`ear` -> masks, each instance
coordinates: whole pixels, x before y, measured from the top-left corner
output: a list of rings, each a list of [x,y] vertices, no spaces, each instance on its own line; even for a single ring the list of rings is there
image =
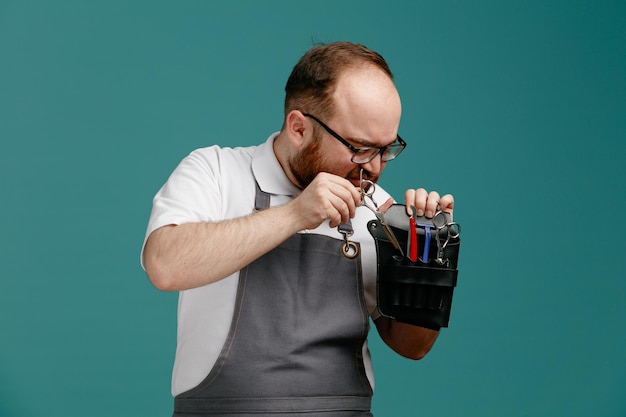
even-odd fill
[[[306,142],[307,137],[311,135],[311,130],[310,125],[307,124],[308,120],[303,114],[303,113],[297,110],[292,110],[287,115],[285,121],[285,130],[289,139],[293,146],[300,147]]]

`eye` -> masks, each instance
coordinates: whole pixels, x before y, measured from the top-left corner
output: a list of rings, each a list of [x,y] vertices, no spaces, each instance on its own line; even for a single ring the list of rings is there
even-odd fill
[[[354,154],[352,160],[355,163],[366,163],[373,159],[379,152],[379,149],[374,147],[363,147],[358,149]]]

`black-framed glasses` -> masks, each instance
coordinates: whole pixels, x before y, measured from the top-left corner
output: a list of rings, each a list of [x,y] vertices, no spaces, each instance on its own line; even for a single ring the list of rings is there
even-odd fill
[[[353,152],[351,161],[356,164],[364,164],[369,162],[380,154],[383,162],[389,161],[397,157],[406,147],[406,143],[398,134],[395,142],[383,147],[356,147],[352,145],[329,127],[313,115],[306,113],[302,113],[303,115],[312,119],[324,128],[328,133],[347,147]]]

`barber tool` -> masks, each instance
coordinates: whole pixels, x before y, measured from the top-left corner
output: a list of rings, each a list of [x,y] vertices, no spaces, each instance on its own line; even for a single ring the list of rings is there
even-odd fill
[[[416,225],[415,216],[416,218],[416,207],[413,205],[411,205],[411,215],[409,219],[409,230],[407,244],[408,257],[412,262],[416,262],[418,259],[418,245]]]
[[[436,229],[435,225],[429,222],[425,222],[426,218],[416,216],[416,207],[412,205],[410,206],[412,214],[409,217],[409,227],[407,236],[407,249],[408,253],[407,258],[413,262],[419,261],[426,264],[430,261],[430,246],[432,233],[430,229]],[[419,257],[419,244],[417,228],[424,230],[423,252],[421,257]]]
[[[418,258],[419,261],[423,263],[428,263],[430,260],[430,253],[431,231],[434,227],[433,223],[429,223],[422,221],[418,221],[418,219],[423,220],[423,217],[415,220],[415,225],[416,229],[419,228],[424,230],[424,239],[423,252],[421,258]],[[417,235],[417,229],[416,232]]]
[[[382,227],[385,233],[396,250],[404,257],[405,255],[403,250],[399,242],[392,231],[389,227],[382,212],[380,212],[379,208],[373,197],[375,190],[375,182],[363,178],[363,169],[360,170],[360,182],[361,204],[371,210],[375,215],[378,221]],[[367,200],[368,200],[372,203],[368,204]]]
[[[435,234],[437,246],[437,256],[434,261],[439,265],[449,265],[449,259],[443,259],[445,250],[451,239],[455,239],[459,237],[461,231],[461,227],[458,223],[451,221],[449,214],[442,211],[441,209],[441,205],[438,204],[438,209],[433,218],[433,224],[436,230]],[[445,235],[445,239],[442,239],[442,234]]]

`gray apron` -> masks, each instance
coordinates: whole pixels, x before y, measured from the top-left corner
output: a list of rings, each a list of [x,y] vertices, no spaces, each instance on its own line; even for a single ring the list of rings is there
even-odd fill
[[[296,234],[279,246],[241,270],[239,280],[233,317],[228,335],[219,357],[209,374],[199,385],[175,398],[174,417],[227,415],[232,416],[250,416],[371,417],[370,408],[372,390],[365,372],[362,354],[369,327],[368,315],[364,299],[360,255],[351,260],[342,255],[342,240],[315,234]],[[269,208],[269,196],[257,189],[257,208]]]

